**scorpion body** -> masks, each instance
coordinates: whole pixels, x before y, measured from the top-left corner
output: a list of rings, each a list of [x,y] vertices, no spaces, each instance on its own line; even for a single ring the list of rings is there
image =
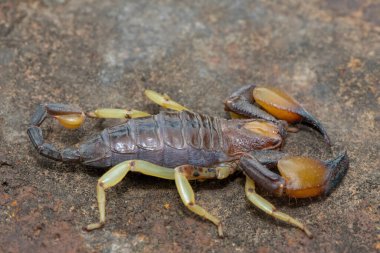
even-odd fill
[[[156,115],[142,118],[132,119],[124,124],[109,128],[103,130],[101,134],[83,145],[80,149],[81,156],[84,160],[84,164],[108,167],[116,165],[123,161],[136,159],[150,162],[164,167],[173,168],[185,164],[207,167],[213,164],[233,160],[225,151],[225,142],[221,125],[226,122],[216,118],[185,111],[182,112],[161,112]],[[87,150],[102,150],[98,157],[92,157],[94,153]]]
[[[245,175],[247,180],[245,189],[248,199],[261,210],[276,218],[300,228],[310,237],[312,233],[299,221],[281,212],[255,192],[255,183],[277,196],[287,195],[291,197],[304,198],[329,194],[342,179],[348,169],[348,158],[345,152],[334,159],[323,162],[319,160],[300,156],[293,157],[274,150],[281,147],[289,129],[288,124],[303,122],[310,125],[322,134],[326,142],[331,144],[326,132],[319,122],[291,97],[281,91],[268,88],[257,88],[253,85],[248,85],[233,93],[225,102],[226,110],[245,117],[237,119],[226,119],[195,113],[173,101],[166,95],[161,95],[152,91],[145,91],[148,98],[166,108],[173,109],[178,112],[161,111],[157,116],[134,110],[112,109],[100,109],[84,114],[81,109],[61,104],[43,104],[38,106],[27,132],[34,146],[41,155],[57,161],[79,163],[90,167],[112,168],[98,180],[97,194],[100,217],[99,222],[85,226],[86,231],[102,227],[105,222],[105,190],[115,185],[123,179],[129,171],[142,173],[148,175],[175,181],[179,193],[184,204],[192,211],[217,225],[219,235],[223,236],[221,221],[196,204],[194,194],[188,180],[223,179],[240,169]],[[105,129],[82,144],[60,150],[45,142],[40,126],[49,115],[68,128],[78,128],[83,122],[86,115],[92,118],[129,118],[126,123]],[[276,166],[279,172],[273,171]]]
[[[228,120],[187,111],[173,112],[162,111],[158,114],[141,118],[131,119],[125,123],[105,129],[82,144],[77,148],[67,148],[58,154],[54,152],[44,152],[43,145],[36,146],[46,157],[65,162],[76,162],[87,166],[103,168],[107,168],[128,160],[144,160],[160,166],[171,168],[186,164],[201,167],[207,167],[222,163],[238,160],[242,153],[252,150],[273,149],[279,147],[282,142],[282,137],[279,133],[273,137],[264,137],[258,133],[243,129],[242,126],[250,122],[260,124],[262,120],[253,119],[239,120]],[[281,124],[270,123],[274,129],[285,136],[285,131]]]

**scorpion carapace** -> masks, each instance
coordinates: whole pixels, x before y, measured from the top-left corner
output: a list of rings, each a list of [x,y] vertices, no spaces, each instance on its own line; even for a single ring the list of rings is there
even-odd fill
[[[225,102],[225,109],[230,112],[234,119],[226,119],[198,114],[175,102],[166,95],[162,95],[150,90],[144,91],[147,97],[163,107],[174,111],[163,111],[156,115],[134,110],[102,108],[85,113],[80,109],[72,106],[60,104],[44,104],[38,106],[27,132],[34,146],[40,154],[48,158],[64,162],[74,162],[95,167],[112,167],[97,182],[97,197],[100,216],[99,222],[85,226],[86,231],[102,227],[105,223],[105,190],[119,183],[130,171],[175,181],[177,189],[183,202],[188,209],[215,224],[218,228],[218,235],[223,236],[221,221],[197,204],[189,180],[223,179],[238,171],[242,171],[246,178],[245,191],[248,199],[261,210],[278,219],[302,229],[309,237],[313,236],[304,224],[288,215],[279,211],[270,203],[255,192],[255,184],[278,196],[286,195],[297,198],[305,198],[329,194],[340,183],[348,168],[348,157],[345,152],[334,159],[323,162],[317,159],[299,156],[290,156],[277,150],[283,145],[287,132],[293,129],[289,124],[298,123],[305,123],[310,125],[322,134],[326,142],[330,145],[330,140],[324,127],[294,99],[278,89],[258,87],[248,84],[232,94]],[[126,123],[106,129],[78,147],[74,147],[58,150],[51,144],[45,143],[40,126],[48,116],[55,118],[64,127],[72,129],[78,128],[84,121],[86,116],[93,118],[119,118],[128,119]]]

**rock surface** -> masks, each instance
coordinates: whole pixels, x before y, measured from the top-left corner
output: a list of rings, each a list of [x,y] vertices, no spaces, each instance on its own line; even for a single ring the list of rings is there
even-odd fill
[[[380,249],[379,230],[379,142],[380,22],[380,3],[375,0],[325,0],[273,2],[264,0],[252,1],[185,1],[163,0],[156,1],[44,0],[0,1],[0,252],[375,252]],[[26,135],[26,128],[36,105],[43,102],[59,102],[73,104],[88,110],[100,107],[126,107],[155,112],[159,109],[143,98],[143,89],[149,88],[166,93],[195,111],[225,117],[222,102],[228,94],[247,82],[280,87],[295,97],[324,124],[332,139],[334,155],[344,149],[348,150],[351,163],[349,171],[342,184],[329,197],[310,200],[279,199],[263,194],[280,209],[305,222],[314,233],[314,239],[308,239],[301,231],[272,219],[249,204],[244,195],[244,179],[237,175],[227,180],[193,183],[198,202],[224,221],[226,238],[218,239],[215,227],[192,214],[182,204],[173,183],[140,175],[128,175],[124,181],[108,192],[107,223],[104,229],[88,233],[82,231],[81,226],[98,220],[94,185],[104,171],[53,162],[37,155]],[[120,121],[89,122],[79,131],[66,131],[50,121],[43,126],[46,139],[63,147],[84,140],[93,133]],[[292,153],[309,155],[325,159],[332,156],[318,135],[307,128],[298,133],[289,135],[285,150]]]

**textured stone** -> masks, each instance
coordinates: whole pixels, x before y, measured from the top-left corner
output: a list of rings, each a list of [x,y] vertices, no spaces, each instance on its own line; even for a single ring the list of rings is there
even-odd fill
[[[161,0],[157,1],[89,0],[66,1],[58,0],[8,1],[0,4],[0,177],[0,251],[5,252],[197,252],[374,252],[380,247],[375,224],[379,222],[379,122],[380,38],[379,5],[376,0],[305,1],[297,0],[278,2],[261,0],[253,1],[187,1]],[[301,231],[272,219],[249,204],[244,196],[243,179],[237,175],[230,179],[193,184],[199,203],[224,221],[226,238],[218,239],[215,227],[192,214],[183,206],[172,182],[131,174],[119,185],[108,191],[107,223],[104,229],[88,233],[82,232],[81,227],[97,220],[95,193],[96,180],[105,172],[76,165],[65,165],[39,157],[27,137],[26,129],[35,107],[42,102],[70,103],[88,110],[100,107],[125,107],[157,112],[158,108],[147,101],[143,95],[144,87],[167,93],[179,102],[196,111],[224,117],[222,101],[234,90],[248,83],[266,84],[282,88],[295,97],[324,124],[334,143],[333,150],[335,154],[344,149],[348,150],[351,161],[350,169],[344,181],[330,197],[308,200],[278,199],[262,193],[280,209],[305,222],[316,236],[310,240]],[[285,151],[327,159],[332,156],[318,134],[305,128],[296,134],[289,134]],[[120,122],[115,120],[98,123],[90,121],[79,131],[67,131],[49,121],[44,124],[45,138],[61,147],[74,144],[102,128]]]

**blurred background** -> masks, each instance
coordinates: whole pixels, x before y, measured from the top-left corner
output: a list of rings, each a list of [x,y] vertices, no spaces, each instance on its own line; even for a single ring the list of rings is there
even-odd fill
[[[152,1],[48,0],[9,1],[1,0],[0,8],[0,252],[375,252],[380,250],[379,229],[379,152],[380,2],[376,0],[248,1],[243,0],[185,1],[163,0]],[[334,144],[333,153],[347,149],[351,163],[346,179],[330,197],[302,200],[280,199],[261,193],[280,209],[306,223],[315,236],[311,241],[299,230],[275,220],[256,209],[245,199],[243,178],[238,176],[221,181],[197,182],[193,184],[198,203],[224,222],[226,238],[218,239],[215,227],[189,212],[182,204],[173,182],[132,174],[108,193],[106,228],[88,233],[82,231],[81,227],[98,219],[95,190],[96,180],[105,172],[75,165],[64,165],[40,157],[27,139],[26,128],[36,105],[45,102],[57,102],[77,105],[86,110],[102,107],[134,108],[155,113],[160,109],[143,98],[143,89],[148,88],[167,93],[175,100],[198,112],[225,117],[223,101],[233,91],[247,83],[275,86],[285,90],[299,101],[324,124]],[[325,159],[333,156],[316,132],[303,128],[298,134],[290,134],[285,149],[288,153],[308,155]],[[67,131],[49,121],[44,126],[45,138],[61,147],[73,144],[104,128],[121,121],[89,122],[78,131]]]

